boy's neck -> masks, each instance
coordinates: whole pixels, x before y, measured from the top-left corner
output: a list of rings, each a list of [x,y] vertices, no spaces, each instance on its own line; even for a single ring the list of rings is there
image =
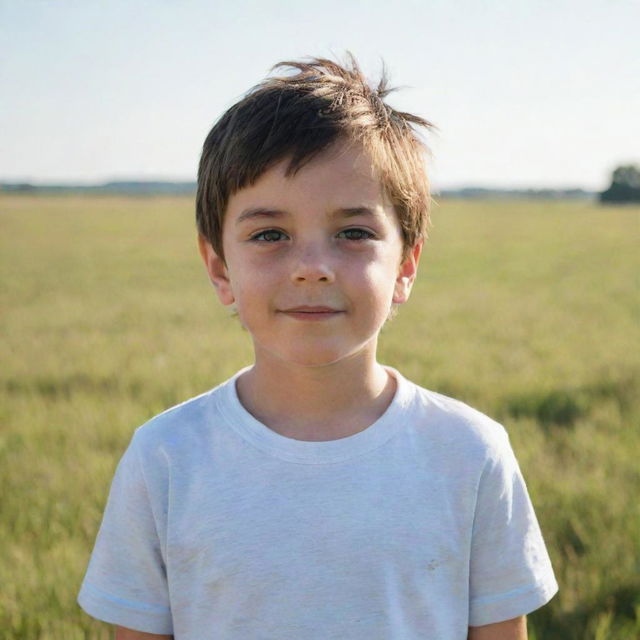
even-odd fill
[[[395,380],[375,359],[354,358],[337,364],[317,367],[300,366],[282,361],[265,363],[257,360],[253,368],[241,375],[237,380],[237,393],[242,404],[254,417],[280,435],[298,440],[321,441],[340,439],[362,431],[375,422],[385,411],[393,399],[396,387]]]

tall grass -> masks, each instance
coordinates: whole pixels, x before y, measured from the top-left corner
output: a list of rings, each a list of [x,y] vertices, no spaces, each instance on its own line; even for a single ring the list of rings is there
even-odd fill
[[[383,331],[379,357],[418,383],[463,400],[503,422],[508,429],[537,510],[561,588],[552,603],[529,617],[530,637],[540,640],[593,639],[627,640],[640,636],[640,408],[638,253],[640,207],[602,208],[588,202],[444,201],[438,205],[412,300]],[[0,197],[0,300],[4,338],[0,354],[0,548],[0,639],[108,638],[108,627],[84,615],[74,602],[94,540],[114,468],[135,427],[162,409],[214,386],[252,359],[249,338],[215,301],[196,252],[191,200],[184,198]]]

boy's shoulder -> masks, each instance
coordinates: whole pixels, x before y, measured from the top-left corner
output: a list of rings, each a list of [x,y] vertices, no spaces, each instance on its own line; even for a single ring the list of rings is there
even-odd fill
[[[153,445],[168,446],[191,442],[218,421],[220,413],[221,397],[224,393],[227,386],[235,376],[231,380],[227,380],[207,391],[190,398],[164,410],[151,418],[135,429],[134,439],[140,442],[143,448],[147,449]]]
[[[420,431],[431,439],[445,440],[449,445],[466,446],[478,453],[482,452],[486,454],[503,450],[505,446],[510,446],[508,434],[504,426],[484,413],[460,400],[421,386],[413,382],[409,382],[414,388],[417,407],[417,415],[422,417],[417,423]]]

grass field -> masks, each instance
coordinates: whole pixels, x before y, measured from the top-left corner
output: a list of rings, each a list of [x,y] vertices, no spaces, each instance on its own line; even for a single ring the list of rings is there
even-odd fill
[[[539,640],[640,639],[640,361],[639,267],[640,207],[607,208],[583,201],[444,201],[435,208],[431,233],[412,300],[382,332],[380,360],[398,368],[419,384],[463,400],[506,424],[529,487],[562,589],[551,604],[529,617],[530,637]],[[108,627],[85,616],[74,602],[98,527],[114,468],[134,428],[162,409],[214,386],[251,360],[249,337],[215,300],[196,252],[192,201],[186,198],[46,197],[0,196],[2,343],[0,381],[0,639],[108,639]]]

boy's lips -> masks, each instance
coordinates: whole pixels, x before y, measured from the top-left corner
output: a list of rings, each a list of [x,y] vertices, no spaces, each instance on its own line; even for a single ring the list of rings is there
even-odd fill
[[[314,306],[302,305],[281,310],[281,312],[291,317],[303,320],[311,320],[326,319],[337,315],[343,312],[342,310],[324,306]]]
[[[311,313],[332,313],[339,312],[339,310],[330,307],[322,306],[312,306],[303,305],[289,308],[283,310],[283,312],[288,313],[294,312]]]

